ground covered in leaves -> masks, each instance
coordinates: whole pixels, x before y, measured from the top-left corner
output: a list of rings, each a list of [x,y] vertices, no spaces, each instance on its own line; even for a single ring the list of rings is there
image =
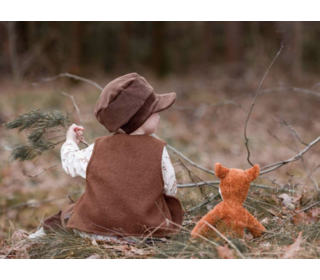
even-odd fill
[[[25,134],[6,130],[1,125],[0,133],[0,258],[320,258],[320,205],[316,204],[319,200],[319,160],[320,144],[314,146],[299,160],[286,165],[276,171],[260,176],[250,190],[244,207],[258,219],[267,229],[267,233],[256,240],[247,232],[243,239],[203,240],[190,240],[190,232],[199,219],[221,201],[216,185],[179,189],[178,194],[187,213],[180,234],[175,237],[132,242],[108,243],[83,239],[67,233],[55,233],[32,242],[25,238],[40,226],[44,218],[66,207],[72,200],[76,201],[85,189],[85,180],[79,177],[71,179],[61,168],[59,148],[53,149],[30,161],[20,162],[10,160],[10,149],[26,139]],[[148,78],[158,93],[176,91],[178,96],[177,102],[171,109],[162,113],[157,135],[193,161],[209,169],[213,169],[214,163],[219,162],[228,167],[249,168],[243,135],[244,125],[248,110],[263,73],[249,71],[239,77],[222,77],[217,69],[207,76],[195,77],[169,77],[164,80]],[[288,91],[273,91],[259,96],[248,126],[248,132],[251,161],[262,166],[290,158],[306,147],[306,145],[318,137],[320,125],[319,97],[305,93]],[[3,84],[0,93],[0,123],[11,121],[20,113],[25,113],[33,109],[53,111],[72,112],[73,103],[59,92],[66,92],[74,96],[80,110],[85,130],[84,135],[87,142],[92,143],[96,137],[107,134],[105,130],[95,119],[93,110],[100,91],[88,84],[64,79],[44,84],[26,84],[19,89],[14,88],[9,81]],[[218,180],[214,176],[196,168],[169,150],[179,184]],[[285,77],[275,69],[264,82],[264,88],[277,88],[285,86],[310,89],[320,81],[309,76],[298,81]],[[95,78],[103,87],[113,77]],[[71,120],[78,124],[79,120],[75,112]],[[41,175],[42,169],[51,167]]]

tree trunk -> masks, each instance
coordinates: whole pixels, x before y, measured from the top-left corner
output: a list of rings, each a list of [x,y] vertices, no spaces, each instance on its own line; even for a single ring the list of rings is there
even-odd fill
[[[128,65],[132,64],[131,63],[131,54],[130,56],[131,48],[131,44],[130,46],[131,38],[131,22],[121,22],[121,26],[119,34],[117,40],[118,38],[118,48],[116,54],[117,59],[116,60],[116,68],[118,72],[128,68]]]
[[[167,73],[167,62],[165,50],[166,41],[165,30],[165,22],[154,22],[153,25],[153,66],[155,71],[157,75],[162,76]]]
[[[75,74],[81,74],[81,63],[82,47],[82,43],[81,39],[84,35],[84,26],[83,22],[82,22],[77,21],[72,23],[71,34],[71,40],[70,55],[68,71]]]
[[[299,78],[301,74],[302,66],[302,55],[303,51],[302,47],[303,39],[303,23],[301,22],[293,22],[292,27],[292,74],[295,79]]]
[[[231,71],[235,73],[235,74],[239,72],[241,64],[243,60],[243,50],[244,44],[243,27],[243,23],[241,22],[227,22],[225,25],[225,48],[226,62],[228,63],[228,67]]]

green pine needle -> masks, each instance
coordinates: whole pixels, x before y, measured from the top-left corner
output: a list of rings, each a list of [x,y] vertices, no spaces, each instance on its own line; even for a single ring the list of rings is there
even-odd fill
[[[17,118],[12,121],[3,125],[8,129],[12,129],[19,128],[19,132],[25,130],[27,133],[27,144],[20,144],[13,149],[11,155],[13,160],[18,160],[23,161],[30,160],[40,155],[44,152],[53,148],[57,145],[63,141],[55,142],[56,143],[50,142],[45,139],[45,135],[48,129],[62,127],[66,128],[70,125],[70,121],[68,116],[59,111],[48,112],[44,112],[40,110],[36,109],[32,109],[29,113],[24,114],[20,114]]]

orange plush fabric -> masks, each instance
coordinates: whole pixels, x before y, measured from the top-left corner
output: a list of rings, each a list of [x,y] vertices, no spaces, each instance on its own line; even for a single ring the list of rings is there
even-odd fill
[[[243,207],[243,205],[250,187],[250,183],[258,177],[260,170],[259,165],[254,165],[251,169],[245,170],[231,168],[231,169],[224,167],[219,163],[215,163],[215,172],[217,177],[221,179],[220,185],[220,189],[223,201],[219,204],[199,221],[191,233],[192,237],[197,237],[201,236],[210,237],[208,236],[218,237],[217,233],[207,224],[214,226],[217,230],[223,234],[226,234],[232,237],[242,238],[244,234],[244,228],[246,228],[256,237],[261,236],[266,229]]]

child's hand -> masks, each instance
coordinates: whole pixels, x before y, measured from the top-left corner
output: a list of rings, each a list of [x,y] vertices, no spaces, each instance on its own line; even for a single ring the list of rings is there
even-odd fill
[[[76,124],[72,124],[69,128],[66,135],[66,140],[72,140],[78,144],[80,143],[80,140],[84,140],[83,134],[84,128],[81,126],[77,126]]]

